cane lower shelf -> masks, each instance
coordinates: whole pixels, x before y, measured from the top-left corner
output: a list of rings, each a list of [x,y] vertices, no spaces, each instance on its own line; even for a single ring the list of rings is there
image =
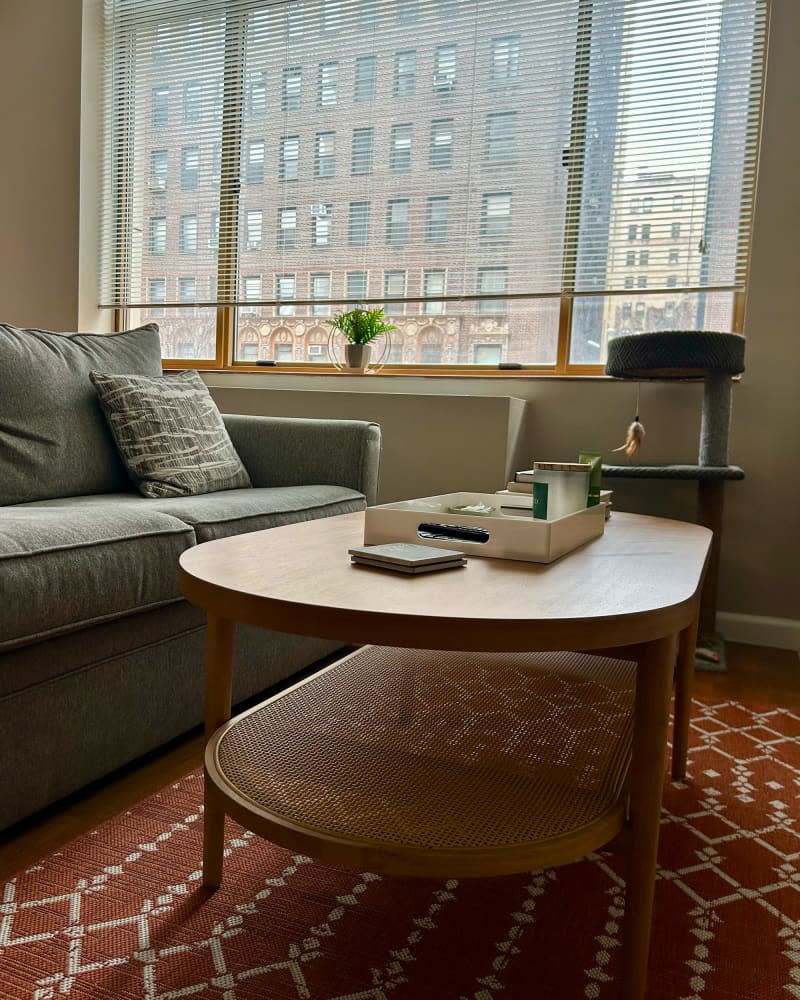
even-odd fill
[[[574,860],[610,841],[625,823],[626,778],[630,756],[636,665],[632,662],[579,653],[456,653],[368,646],[224,725],[209,742],[206,757],[207,776],[225,797],[229,811],[249,828],[285,846],[338,864],[396,874],[456,877],[496,875]]]

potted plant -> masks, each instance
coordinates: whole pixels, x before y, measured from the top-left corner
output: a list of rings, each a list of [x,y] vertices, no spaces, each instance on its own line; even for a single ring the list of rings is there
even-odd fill
[[[346,367],[363,370],[369,363],[371,341],[382,335],[387,335],[396,328],[386,321],[383,308],[367,309],[360,306],[339,314],[326,322],[333,328],[331,337],[336,330],[346,338],[345,353]],[[330,356],[335,359],[332,350]]]

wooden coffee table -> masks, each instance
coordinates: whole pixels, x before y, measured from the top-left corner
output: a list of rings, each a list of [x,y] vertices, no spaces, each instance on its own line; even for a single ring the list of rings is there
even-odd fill
[[[672,774],[684,777],[699,596],[712,533],[698,525],[616,512],[601,537],[549,565],[474,557],[465,569],[410,576],[351,565],[347,549],[363,542],[363,514],[344,515],[203,543],[180,556],[184,596],[207,611],[206,763],[203,882],[214,889],[221,881],[225,814],[275,842],[332,863],[381,872],[442,877],[489,876],[565,863],[607,844],[629,854],[624,937],[622,995],[627,1000],[644,998],[670,697],[676,681]],[[344,641],[364,648],[231,720],[231,686],[235,622]]]

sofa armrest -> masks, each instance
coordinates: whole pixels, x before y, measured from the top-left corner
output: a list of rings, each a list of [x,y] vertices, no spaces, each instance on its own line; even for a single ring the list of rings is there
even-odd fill
[[[343,486],[365,494],[368,504],[376,503],[381,439],[379,425],[365,421],[223,414],[223,418],[232,441],[255,486],[259,487],[322,484]]]

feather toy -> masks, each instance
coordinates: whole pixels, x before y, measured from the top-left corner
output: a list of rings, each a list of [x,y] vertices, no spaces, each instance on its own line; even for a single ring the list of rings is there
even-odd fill
[[[627,430],[625,443],[619,447],[612,450],[615,452],[624,451],[629,460],[636,454],[645,436],[645,429],[639,418],[639,407],[640,385],[637,383],[636,406],[636,415]]]

